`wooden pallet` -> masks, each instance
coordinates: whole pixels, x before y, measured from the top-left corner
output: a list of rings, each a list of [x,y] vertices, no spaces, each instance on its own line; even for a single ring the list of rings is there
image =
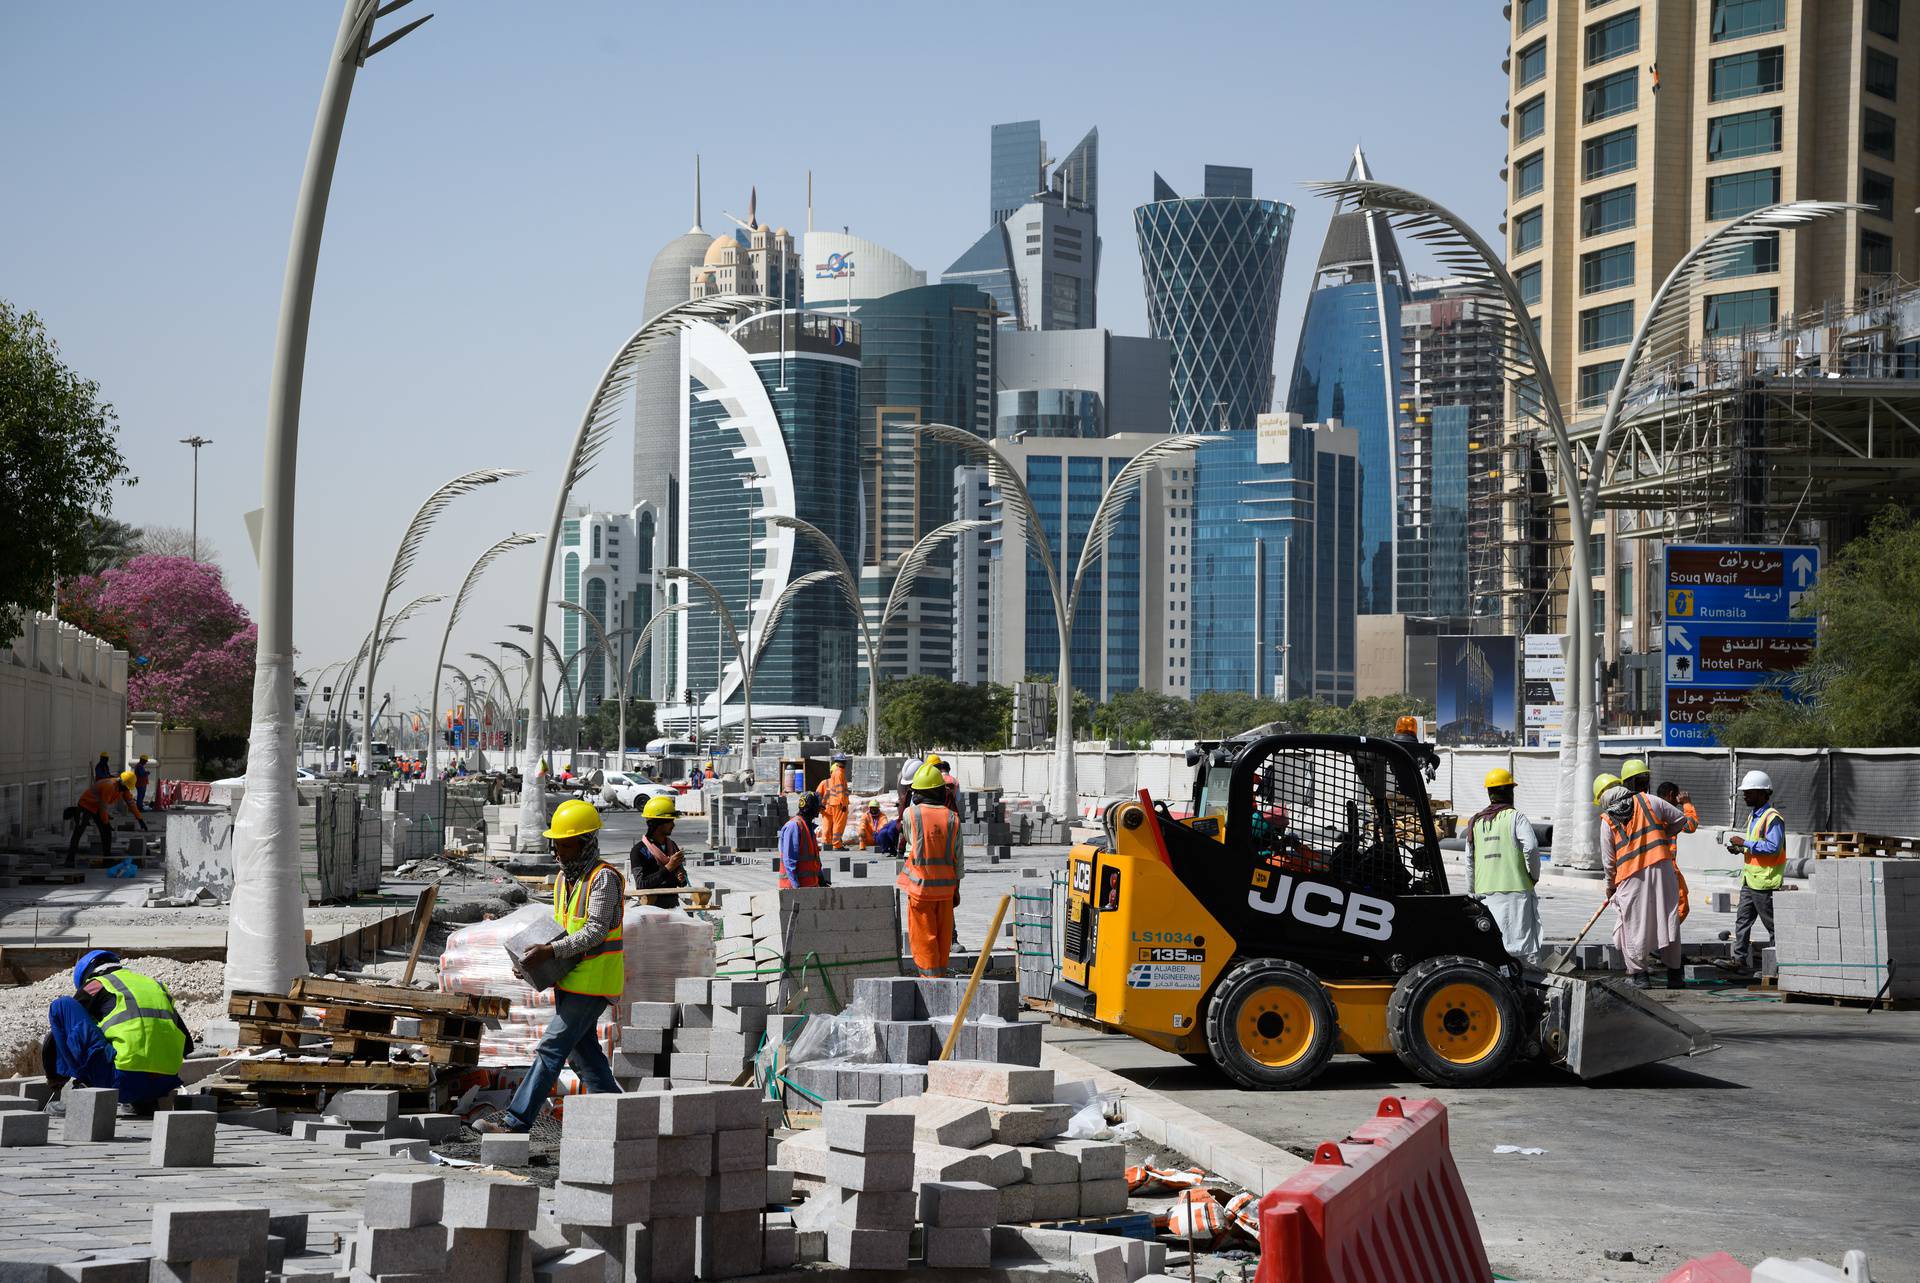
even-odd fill
[[[453,1013],[485,1018],[505,1017],[510,1013],[511,1001],[504,997],[433,991],[300,976],[293,981],[290,995],[293,999],[316,1003],[331,1000],[408,1007],[424,1011]]]
[[[1752,978],[1749,988],[1749,992],[1777,992],[1779,988],[1778,976],[1757,976]]]
[[[1839,858],[1862,857],[1892,858],[1920,856],[1920,838],[1879,835],[1855,831],[1838,832],[1816,832],[1813,836],[1816,858]]]
[[[477,1065],[488,1021],[508,1003],[500,997],[437,993],[302,978],[294,983],[295,996],[239,992],[230,996],[229,1013],[238,1026],[242,1044],[322,1056],[336,1062],[388,1063],[396,1047],[419,1047],[419,1061],[444,1067]],[[402,997],[416,993],[429,1001],[419,1005]],[[369,995],[392,996],[390,1001],[369,1001]],[[325,1047],[315,1044],[316,1037],[326,1039]]]
[[[1865,997],[1802,993],[1781,990],[1780,995],[1785,1003],[1835,1007],[1864,1008],[1875,1006],[1883,1010],[1896,1011],[1920,1010],[1920,1000],[1909,998],[1891,998],[1877,999]]]

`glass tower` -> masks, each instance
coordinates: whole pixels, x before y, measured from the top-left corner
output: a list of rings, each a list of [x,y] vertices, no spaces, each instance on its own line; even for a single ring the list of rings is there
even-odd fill
[[[990,224],[998,225],[1045,188],[1045,148],[1039,119],[993,125],[991,136]]]
[[[1397,455],[1395,431],[1400,384],[1400,308],[1406,300],[1406,276],[1386,218],[1343,206],[1336,209],[1319,259],[1302,329],[1286,409],[1310,421],[1338,420],[1359,433],[1362,469],[1360,613],[1387,614],[1395,612]],[[1357,148],[1347,178],[1370,179],[1364,158]]]
[[[1141,687],[1140,632],[1142,558],[1140,502],[1137,496],[1126,503],[1110,530],[1101,564],[1090,570],[1074,610],[1073,688],[1099,699]],[[1026,482],[1065,590],[1073,581],[1095,513],[1108,487],[1130,460],[1110,455],[1054,455],[1037,452],[1026,457]],[[1046,575],[1037,557],[1026,557],[1025,665],[1029,674],[1050,675],[1059,671],[1059,648],[1053,603]]]
[[[1274,349],[1280,288],[1294,209],[1281,201],[1229,196],[1181,199],[1156,173],[1154,201],[1135,209],[1134,222],[1141,257],[1151,335],[1171,341],[1170,409],[1172,432],[1182,434],[1227,428],[1248,430],[1272,402]]]

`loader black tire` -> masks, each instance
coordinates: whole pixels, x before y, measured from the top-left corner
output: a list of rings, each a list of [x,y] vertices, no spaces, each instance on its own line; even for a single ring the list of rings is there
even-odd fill
[[[1519,1000],[1511,985],[1483,962],[1461,956],[1436,956],[1417,965],[1401,977],[1388,1001],[1386,1022],[1389,1038],[1401,1062],[1424,1082],[1446,1086],[1481,1086],[1497,1080],[1520,1055],[1526,1043]]]
[[[1311,972],[1292,962],[1271,958],[1245,960],[1231,967],[1216,987],[1207,1008],[1206,1035],[1214,1063],[1238,1086],[1256,1091],[1304,1087],[1318,1075],[1339,1044],[1337,1014],[1329,996]]]

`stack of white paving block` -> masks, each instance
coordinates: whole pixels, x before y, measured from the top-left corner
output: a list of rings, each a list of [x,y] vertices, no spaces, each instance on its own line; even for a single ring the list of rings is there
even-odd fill
[[[915,1217],[915,1130],[911,1118],[879,1112],[876,1101],[831,1102],[824,1107],[819,1137],[825,1144],[821,1175],[826,1185],[818,1197],[837,1204],[827,1225],[827,1261],[846,1269],[906,1269]]]
[[[736,1278],[791,1264],[793,1233],[763,1235],[761,1221],[769,1189],[767,1134],[759,1093],[753,1088],[682,1087],[668,1092],[574,1096],[566,1105],[554,1209],[560,1224],[584,1244],[605,1253],[613,1263],[608,1279],[673,1283]]]
[[[673,1086],[734,1083],[751,1064],[768,1025],[768,985],[761,981],[684,977],[675,982],[674,1001],[630,1003],[619,1049],[613,1058],[614,1075],[624,1089],[653,1091]]]
[[[1889,998],[1920,998],[1920,860],[1855,857],[1817,860],[1813,865],[1811,893],[1775,894],[1779,988],[1788,992],[1867,999],[1883,993]]]
[[[791,1066],[785,1076],[817,1100],[858,1099],[888,1101],[926,1090],[926,1064],[937,1056],[946,1043],[969,982],[958,978],[889,977],[867,977],[856,982],[852,1003],[841,1017],[871,1022],[872,1041],[881,1053],[879,1062],[821,1059]],[[1019,987],[1015,981],[983,981],[978,987],[955,1042],[953,1058],[1033,1066],[1039,1065],[1044,1026],[1038,1021],[1022,1021]]]
[[[928,1093],[881,1103],[869,1112],[907,1118],[913,1127],[912,1176],[913,1184],[964,1182],[987,1185],[996,1191],[996,1224],[1111,1216],[1126,1212],[1125,1150],[1122,1144],[1062,1138],[1075,1106],[1055,1102],[1052,1070],[981,1062],[947,1061],[928,1065]],[[781,1164],[803,1174],[831,1181],[832,1145],[823,1132],[801,1132],[781,1142]]]
[[[714,970],[769,980],[767,1002],[778,1009],[805,1012],[838,1012],[860,977],[898,975],[899,944],[895,924],[895,890],[889,883],[872,886],[807,888],[757,892],[750,897],[750,912],[723,913]]]

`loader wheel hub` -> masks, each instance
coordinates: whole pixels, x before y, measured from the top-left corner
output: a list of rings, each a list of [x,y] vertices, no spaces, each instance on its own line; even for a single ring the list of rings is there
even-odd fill
[[[1501,1012],[1493,997],[1477,984],[1456,983],[1441,987],[1428,1001],[1424,1015],[1423,1030],[1428,1044],[1437,1055],[1452,1064],[1469,1065],[1484,1059],[1499,1046],[1504,1029]]]
[[[1314,1015],[1306,999],[1292,989],[1277,985],[1260,989],[1248,996],[1242,1005],[1236,1021],[1236,1031],[1240,1043],[1249,1056],[1265,1066],[1280,1068],[1294,1065],[1311,1049],[1316,1034]]]

